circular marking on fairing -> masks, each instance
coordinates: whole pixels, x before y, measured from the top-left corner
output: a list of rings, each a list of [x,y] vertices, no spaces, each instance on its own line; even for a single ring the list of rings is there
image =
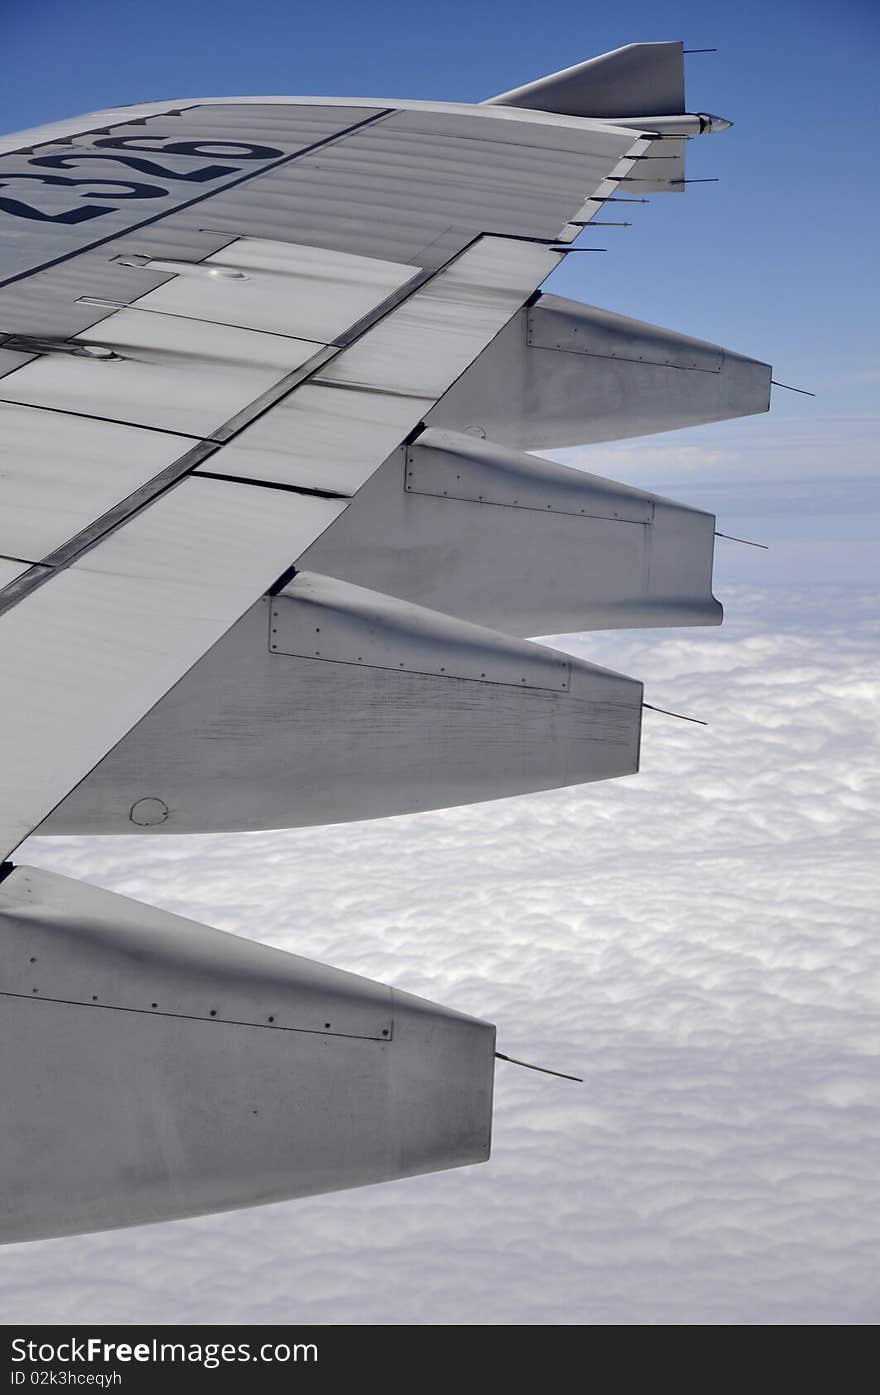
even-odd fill
[[[136,801],[131,807],[129,817],[131,822],[139,826],[153,826],[165,822],[169,816],[169,809],[163,800],[153,797],[145,797]]]

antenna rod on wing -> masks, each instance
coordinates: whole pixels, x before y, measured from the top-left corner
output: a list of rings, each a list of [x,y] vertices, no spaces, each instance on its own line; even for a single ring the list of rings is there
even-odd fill
[[[816,397],[816,393],[794,387],[771,379],[771,385],[776,386],[803,395],[808,395],[812,397]]]
[[[583,1083],[583,1078],[574,1076],[530,1063],[511,1057],[503,1053],[496,1051],[495,1057],[513,1064],[542,1073],[569,1080],[579,1083]]]
[[[751,540],[744,539],[715,530],[714,536],[728,540],[734,541],[746,545],[765,550],[769,550],[769,545],[762,544]]]
[[[686,715],[673,712],[667,709],[662,709],[651,704],[643,702],[642,707],[665,715],[669,715],[675,718],[702,725],[707,726],[709,722]]]

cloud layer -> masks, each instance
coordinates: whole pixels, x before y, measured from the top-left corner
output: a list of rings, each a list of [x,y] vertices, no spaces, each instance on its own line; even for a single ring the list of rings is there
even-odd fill
[[[724,596],[732,620],[722,631],[590,636],[570,641],[577,653],[646,679],[648,701],[710,719],[708,730],[646,712],[642,773],[627,780],[378,823],[237,837],[31,841],[21,858],[380,979],[498,1022],[500,1050],[585,1076],[582,1087],[498,1064],[494,1158],[478,1168],[225,1216],[0,1250],[0,1296],[5,1321],[471,1323],[796,1323],[876,1321],[880,1304],[880,1118],[876,882],[870,871],[876,831],[876,623],[864,597],[741,593]]]

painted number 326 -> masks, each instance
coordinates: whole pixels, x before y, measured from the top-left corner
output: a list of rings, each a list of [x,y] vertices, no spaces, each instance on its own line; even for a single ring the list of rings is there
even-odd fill
[[[91,149],[31,157],[27,170],[0,174],[0,190],[26,194],[29,184],[70,188],[71,207],[50,214],[6,192],[0,193],[0,210],[26,220],[68,225],[82,223],[116,210],[120,201],[167,198],[172,189],[157,180],[199,186],[246,169],[248,161],[267,161],[281,156],[283,152],[272,147],[233,141],[192,141],[143,136],[111,137],[98,138]],[[207,162],[184,171],[170,168],[153,157],[164,155],[201,158]],[[148,178],[114,178],[125,170]]]

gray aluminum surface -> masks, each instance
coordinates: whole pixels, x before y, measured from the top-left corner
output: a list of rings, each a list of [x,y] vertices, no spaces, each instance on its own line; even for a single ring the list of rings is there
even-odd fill
[[[0,402],[0,434],[3,440],[3,455],[0,461],[0,551],[36,563],[186,452],[192,444],[185,438],[94,419]]]
[[[0,1132],[0,1240],[14,1241],[156,1221],[323,1192],[483,1161],[490,1152],[494,1027],[395,990],[207,927],[41,870],[20,866],[0,884],[0,929],[5,949],[0,990],[0,1052],[16,1066],[4,1075],[4,1127]]]
[[[550,449],[654,433],[767,411],[770,399],[771,366],[704,341],[552,295],[541,295],[535,304],[520,312],[430,414],[429,424],[480,433],[494,440],[525,449]]]
[[[449,806],[629,774],[638,768],[642,684],[540,646],[530,645],[324,578],[299,574],[279,597],[262,600],[239,621],[62,803],[38,831],[42,833],[161,833],[308,826]],[[313,637],[316,625],[331,644],[331,657],[291,655],[270,648],[271,630]]]
[[[5,348],[0,348],[0,380],[7,373],[16,369],[31,360],[32,354],[19,350],[12,350]]]
[[[490,98],[490,104],[513,106],[584,117],[625,118],[644,113],[677,115],[685,112],[683,46],[681,42],[629,44]]]
[[[337,502],[204,479],[184,481],[5,614],[0,622],[0,705],[6,717],[0,729],[0,763],[5,774],[0,795],[0,856],[9,853],[154,703],[216,641],[344,506]]]
[[[654,515],[653,497],[635,489],[507,448],[474,435],[434,428],[424,430],[406,450],[406,491],[418,494],[487,504],[643,524],[651,523]]]
[[[568,220],[597,189],[613,192],[606,175],[625,155],[646,149],[635,132],[535,113],[434,103],[401,103],[392,114],[384,105],[269,98],[251,102],[232,99],[178,104],[179,115],[162,115],[162,104],[92,115],[69,122],[22,135],[33,153],[0,155],[0,180],[4,166],[39,178],[17,181],[18,193],[26,184],[37,207],[46,195],[80,203],[79,187],[41,185],[41,177],[82,178],[85,170],[54,171],[32,165],[32,159],[80,157],[86,171],[96,169],[96,141],[121,140],[146,148],[127,152],[134,158],[179,166],[182,173],[237,161],[227,142],[269,144],[282,152],[281,160],[238,160],[239,173],[194,184],[120,167],[115,171],[163,196],[102,202],[100,216],[79,225],[58,225],[0,215],[11,236],[0,240],[0,329],[13,333],[74,333],[98,321],[105,311],[79,303],[82,296],[126,300],[161,283],[163,274],[144,270],[121,276],[116,257],[147,252],[155,256],[196,258],[242,236],[288,241],[420,266],[438,266],[483,231],[551,238],[564,235]],[[181,140],[209,140],[204,158],[168,153]],[[3,286],[3,277],[19,275],[43,262],[46,270]],[[51,266],[80,246],[80,255]],[[182,208],[185,195],[198,201]],[[99,134],[82,133],[85,123]]]
[[[542,646],[528,645],[490,630],[460,622],[450,622],[449,617],[333,578],[302,571],[280,594],[271,599],[269,647],[273,653],[408,672],[413,672],[518,687],[535,687],[558,691],[568,691],[571,677],[568,659]]]
[[[75,221],[48,221],[32,213],[25,218],[0,204],[0,221],[27,236],[0,240],[0,279],[22,275],[78,248],[85,248],[143,222],[151,223],[182,207],[228,186],[253,180],[258,174],[377,114],[381,107],[343,108],[319,104],[276,107],[270,125],[239,104],[233,121],[218,107],[181,111],[176,115],[153,115],[145,122],[133,118],[135,113],[93,113],[92,129],[52,142],[53,127],[21,134],[21,145],[0,155],[0,199],[23,203],[51,220],[70,215]],[[173,148],[178,142],[211,141],[197,154],[179,154]],[[158,164],[165,173],[150,173],[125,163],[126,157]],[[255,158],[242,156],[257,144],[266,150]],[[126,148],[97,145],[108,140],[126,142]],[[204,170],[225,171],[203,179]]]
[[[320,371],[315,381],[332,382],[374,390],[398,392],[417,397],[440,397],[503,327],[527,297],[558,265],[562,255],[538,244],[485,236],[417,291],[396,310]]]
[[[331,145],[212,199],[210,221],[190,210],[177,216],[183,224],[233,230],[272,239],[285,238],[296,228],[295,241],[425,266],[438,266],[479,234],[493,232],[548,239],[558,236],[570,217],[629,153],[640,153],[648,147],[631,131],[585,127],[576,132],[528,121],[521,124],[481,120],[483,109],[473,108],[465,114],[436,111],[397,111]]]
[[[388,392],[365,393],[345,386],[307,382],[293,391],[243,431],[198,469],[293,486],[353,494],[434,404],[434,398],[420,399]]]
[[[17,559],[12,559],[0,556],[0,590],[28,570],[30,563]]]
[[[384,986],[114,895],[97,894],[91,886],[54,874],[19,867],[0,884],[0,918],[8,937],[10,913],[14,918],[13,944],[6,937],[0,971],[0,1003],[10,995],[86,1005],[96,1002],[105,1010],[123,1010],[263,1027],[277,1031],[291,1030],[383,1040],[392,1036],[391,991]]]
[[[547,142],[552,146],[559,132],[572,132],[582,135],[585,129],[606,129],[607,122],[588,121],[540,111],[525,111],[497,105],[394,98],[326,97],[260,94],[256,96],[226,97],[195,96],[109,108],[0,136],[0,153],[29,149],[55,141],[68,141],[111,128],[142,126],[148,118],[185,115],[187,119],[209,122],[217,118],[225,126],[224,134],[228,135],[229,108],[236,108],[245,113],[253,135],[260,139],[255,125],[286,119],[286,109],[304,109],[318,120],[320,111],[335,110],[345,114],[356,112],[352,120],[393,110],[397,111],[484,118],[512,128],[543,126],[547,129]],[[202,127],[199,134],[213,138],[219,135],[216,126],[210,131]],[[214,107],[223,109],[221,116],[215,118],[209,113]]]
[[[76,336],[77,342],[110,349],[122,358],[110,361],[46,354],[0,380],[0,399],[65,410],[201,437],[208,434],[278,381],[313,357],[323,346],[304,340],[128,308],[111,315],[94,328]]]
[[[161,268],[175,273],[160,287],[145,294],[137,303],[137,308],[328,343],[376,307],[413,277],[418,268],[291,243],[249,237],[237,239],[198,263],[160,262]]]
[[[723,614],[711,591],[715,520],[711,514],[473,437],[429,428],[408,450],[397,451],[363,487],[346,511],[304,554],[299,565],[513,634],[534,635],[594,629],[719,624]],[[419,492],[419,481],[428,482],[429,492]]]
[[[194,229],[188,231],[161,221],[144,232],[110,242],[95,249],[61,260],[58,264],[0,287],[0,328],[12,332],[65,338],[96,325],[120,307],[137,301],[142,295],[169,280],[174,273],[131,263],[131,258],[179,259],[197,261],[231,242],[229,233],[207,233]],[[3,356],[0,351],[0,376],[4,370]]]
[[[6,659],[0,696],[8,720],[0,730],[0,751],[8,776],[0,805],[0,856],[14,848],[159,698],[339,515],[345,503],[205,478],[204,474],[183,480],[11,609],[0,619],[0,652]],[[38,400],[60,406],[85,382],[90,384],[95,411],[179,427],[183,419],[202,429],[254,394],[257,376],[275,381],[283,364],[295,364],[306,349],[295,339],[125,308],[84,338],[129,354],[120,363],[47,355],[2,380],[5,387],[28,374]],[[399,394],[408,400],[413,427],[424,413],[424,393],[435,399],[462,373],[559,260],[545,247],[509,239],[483,238],[413,294],[323,370],[345,384]],[[176,332],[194,351],[174,364]],[[225,473],[222,449],[211,457],[213,472]],[[236,370],[217,353],[243,355]],[[221,382],[238,395],[223,400]]]
[[[279,146],[285,154],[294,154],[312,147],[386,110],[389,104],[376,100],[292,99],[189,99],[179,102],[154,103],[145,123],[138,107],[123,108],[113,120],[104,120],[101,112],[89,123],[94,133],[85,133],[73,143],[94,150],[102,138],[96,127],[107,127],[114,138],[165,150],[168,140],[196,140],[204,153],[186,159],[230,161],[242,163],[237,143]],[[261,167],[260,158],[244,162],[244,168]]]
[[[587,306],[544,294],[528,316],[526,336],[528,347],[550,349],[593,356],[720,374],[724,366],[725,349],[671,330],[651,325],[592,306]]]

